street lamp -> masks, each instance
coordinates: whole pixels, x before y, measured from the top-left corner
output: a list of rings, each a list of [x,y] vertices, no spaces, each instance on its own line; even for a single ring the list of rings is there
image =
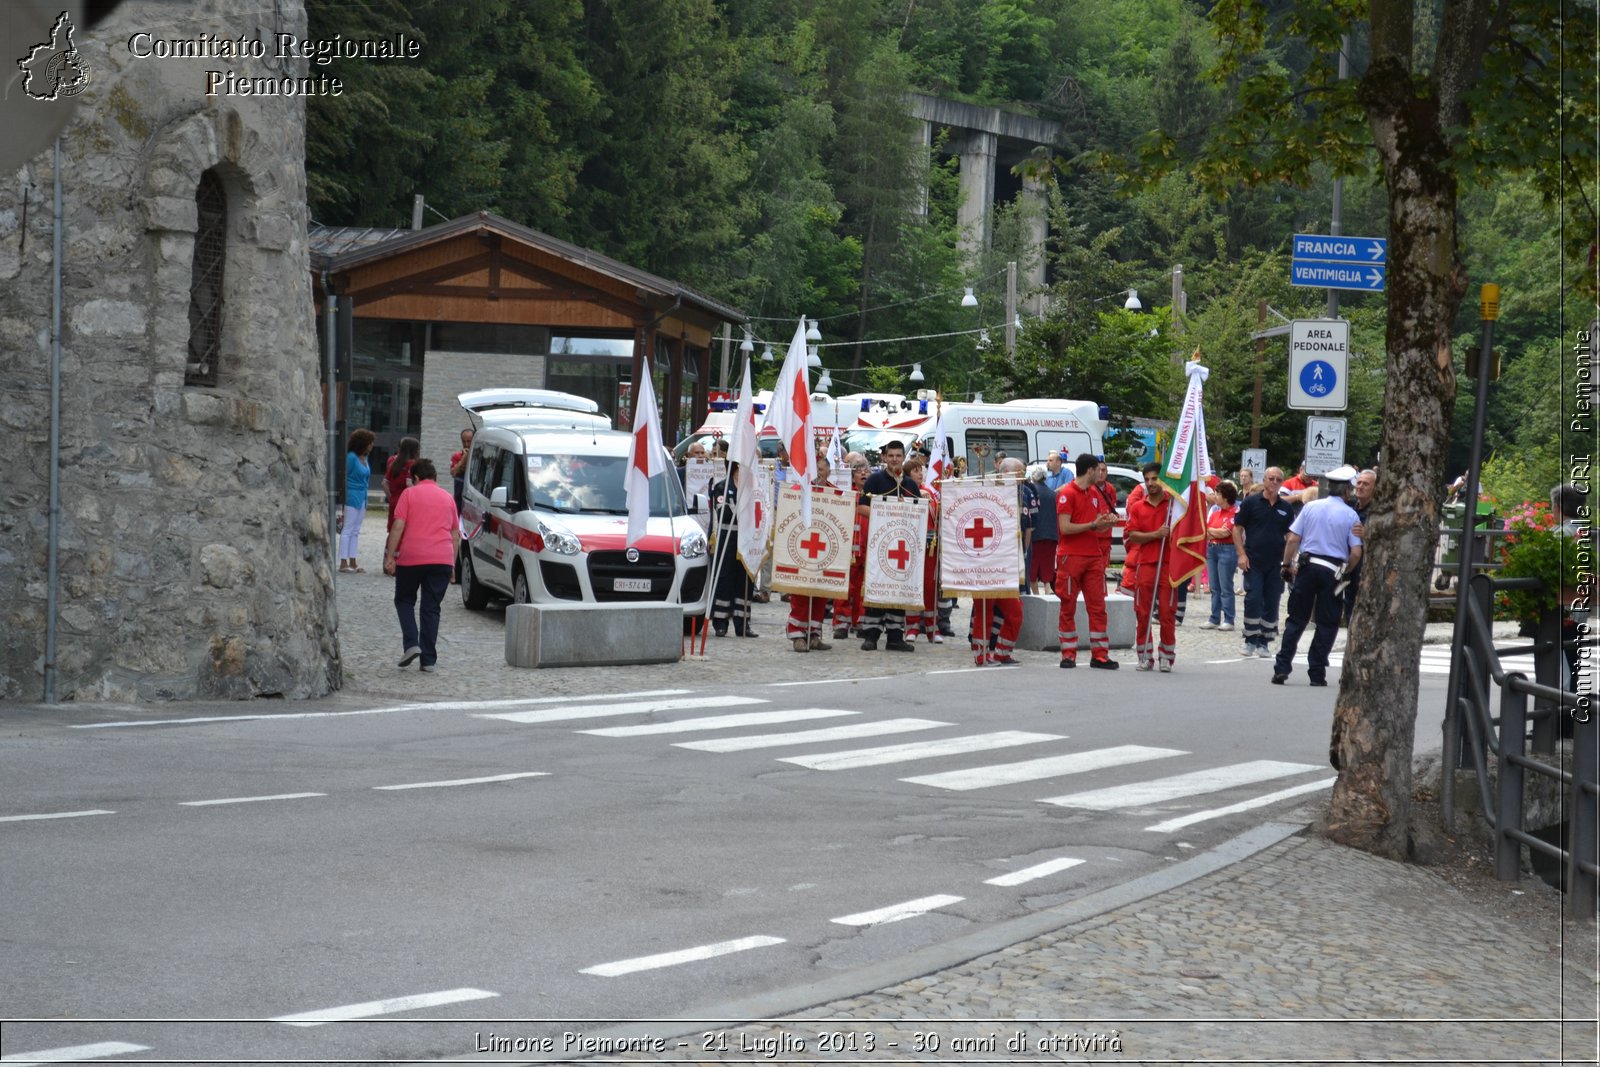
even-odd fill
[[[822,362],[820,358],[819,346],[813,344],[807,346],[807,365],[811,368],[817,368],[822,366]]]
[[[744,336],[739,349],[741,353],[748,357],[754,350],[752,329],[748,326],[743,327]]]
[[[908,377],[909,382],[920,383],[924,381],[925,377],[921,369],[920,363],[914,363],[913,368]]]
[[[1129,289],[1127,298],[1124,304],[1125,309],[1135,311],[1142,310],[1142,304],[1138,297],[1136,289]]]
[[[816,384],[817,391],[827,393],[830,389],[832,384],[831,377],[827,369],[825,367]]]
[[[977,307],[979,302],[975,296],[973,287],[965,287],[964,294],[959,306],[973,308]]]
[[[817,324],[817,320],[808,320],[808,327],[805,334],[805,339],[809,342],[819,342],[823,339]]]
[[[770,343],[766,343],[761,357],[762,361],[768,363],[772,363],[776,360]]]

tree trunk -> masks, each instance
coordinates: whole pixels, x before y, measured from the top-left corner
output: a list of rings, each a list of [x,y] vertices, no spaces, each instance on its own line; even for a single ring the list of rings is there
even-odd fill
[[[1438,537],[1445,457],[1455,390],[1450,327],[1466,285],[1455,256],[1456,183],[1436,99],[1419,93],[1403,63],[1391,58],[1374,63],[1362,80],[1361,93],[1384,170],[1389,199],[1387,371],[1381,468],[1367,542],[1359,606],[1352,620],[1333,724],[1329,756],[1338,770],[1326,832],[1334,840],[1398,860],[1407,857],[1412,755],[1416,728],[1418,664],[1427,611],[1431,560]]]

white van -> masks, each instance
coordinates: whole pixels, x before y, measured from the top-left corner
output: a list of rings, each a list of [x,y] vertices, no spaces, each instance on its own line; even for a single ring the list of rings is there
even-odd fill
[[[685,616],[704,614],[708,592],[707,536],[686,510],[677,472],[669,466],[651,481],[650,516],[644,540],[627,546],[627,505],[624,480],[633,435],[612,429],[599,412],[576,409],[591,402],[574,396],[577,406],[534,390],[487,390],[458,396],[476,427],[467,466],[462,501],[463,540],[460,561],[462,599],[467,608],[480,611],[496,598],[520,603],[660,601],[682,604]],[[488,392],[506,403],[498,407]]]
[[[916,441],[930,444],[941,413],[947,438],[945,448],[950,457],[964,457],[968,473],[976,473],[981,465],[975,446],[984,446],[981,468],[992,472],[998,451],[1027,463],[1042,461],[1051,452],[1066,452],[1068,464],[1082,452],[1102,456],[1107,414],[1093,402],[1046,399],[1015,400],[1004,404],[953,403],[941,405],[931,398],[875,400],[863,406],[854,426],[844,434],[844,448],[863,453],[874,462],[884,443],[898,439],[910,449]]]

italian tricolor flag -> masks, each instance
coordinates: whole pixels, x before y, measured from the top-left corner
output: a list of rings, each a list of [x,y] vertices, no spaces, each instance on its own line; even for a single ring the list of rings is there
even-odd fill
[[[1172,563],[1168,579],[1174,588],[1198,572],[1206,565],[1204,485],[1213,473],[1207,448],[1203,412],[1203,384],[1210,371],[1199,362],[1199,349],[1185,366],[1188,384],[1169,452],[1159,477],[1168,495],[1171,519]]]

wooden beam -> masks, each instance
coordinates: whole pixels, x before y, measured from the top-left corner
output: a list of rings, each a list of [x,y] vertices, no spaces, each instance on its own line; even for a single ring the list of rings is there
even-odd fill
[[[426,285],[482,270],[490,265],[490,253],[485,252],[475,256],[445,264],[423,271],[408,275],[362,289],[353,289],[338,295],[351,299],[358,304],[400,294],[413,292]],[[480,294],[482,290],[474,290]]]

